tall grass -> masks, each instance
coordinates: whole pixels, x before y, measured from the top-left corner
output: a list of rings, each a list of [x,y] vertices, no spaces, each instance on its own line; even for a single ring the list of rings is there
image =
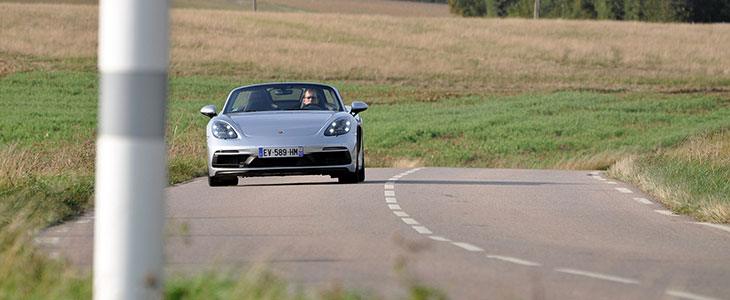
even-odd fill
[[[609,170],[609,174],[617,178],[634,183],[650,193],[671,209],[677,212],[691,215],[701,221],[721,223],[730,223],[730,131],[725,131],[713,135],[705,134],[692,137],[676,148],[656,151],[656,153],[630,157],[620,160]]]
[[[730,43],[730,27],[721,25],[677,24],[650,24],[634,22],[501,19],[417,18],[387,16],[296,13],[273,13],[211,10],[173,9],[171,16],[171,71],[173,75],[200,75],[227,76],[275,80],[283,78],[311,81],[350,80],[459,89],[547,89],[564,88],[606,90],[656,89],[661,90],[726,90],[730,83]],[[91,6],[50,5],[27,5],[3,3],[0,7],[0,57],[30,56],[39,59],[94,58],[96,54],[97,7]]]

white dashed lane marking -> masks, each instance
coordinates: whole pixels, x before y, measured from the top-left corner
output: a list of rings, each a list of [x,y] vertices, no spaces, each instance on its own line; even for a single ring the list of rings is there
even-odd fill
[[[385,199],[386,203],[397,203],[397,202],[396,198],[392,197],[386,197]]]
[[[656,212],[663,215],[670,216],[679,216],[679,215],[667,210],[653,210]]]
[[[432,239],[433,240],[434,240],[442,242],[451,242],[451,240],[440,236],[430,236],[428,237]]]
[[[629,190],[631,189],[623,188],[614,188],[618,191],[622,193],[633,193],[633,191]]]
[[[402,218],[401,220],[405,223],[409,225],[420,225],[415,219],[411,218]]]
[[[654,203],[651,202],[651,201],[645,198],[634,198],[632,199],[640,203],[649,205]]]
[[[602,274],[573,269],[563,268],[554,270],[557,272],[565,273],[574,275],[587,277],[602,280],[615,282],[619,283],[630,284],[639,284],[639,281],[627,278],[620,277],[611,275]]]
[[[412,226],[412,228],[416,231],[421,234],[427,234],[429,235],[433,233],[427,228],[423,226]]]
[[[387,197],[391,197],[395,196],[395,192],[391,190],[386,190],[385,189],[384,194]]]
[[[399,217],[409,217],[409,216],[406,212],[402,211],[393,211],[394,214]]]
[[[394,189],[394,185],[392,184],[385,184],[384,187],[385,190],[392,190]]]
[[[388,204],[388,207],[392,210],[401,210],[401,207],[397,204]]]
[[[468,251],[475,252],[480,252],[485,251],[481,248],[468,243],[460,242],[452,242],[454,245],[464,249]]]
[[[530,266],[537,267],[541,266],[541,264],[517,258],[505,256],[493,255],[488,255],[485,257],[511,263],[526,266]]]
[[[698,300],[719,300],[718,298],[714,298],[705,296],[698,295],[682,291],[670,290],[666,290],[665,293],[670,296],[676,297],[681,299]]]

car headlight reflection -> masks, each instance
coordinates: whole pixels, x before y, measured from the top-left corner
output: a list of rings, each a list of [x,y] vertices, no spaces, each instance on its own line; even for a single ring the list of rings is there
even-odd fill
[[[345,134],[349,132],[351,128],[351,121],[347,118],[339,118],[331,123],[325,131],[324,134],[326,136],[335,136]]]
[[[237,135],[235,131],[231,125],[225,122],[221,121],[215,121],[212,126],[212,133],[214,137],[221,139],[232,139],[237,138]]]

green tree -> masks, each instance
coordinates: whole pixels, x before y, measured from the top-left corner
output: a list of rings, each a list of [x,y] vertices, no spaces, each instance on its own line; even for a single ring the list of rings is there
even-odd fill
[[[596,0],[595,3],[595,9],[597,14],[597,18],[600,19],[619,20],[623,20],[625,15],[624,4],[625,0]]]

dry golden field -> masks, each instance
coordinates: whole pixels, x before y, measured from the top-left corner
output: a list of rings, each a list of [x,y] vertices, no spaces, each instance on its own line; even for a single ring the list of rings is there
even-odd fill
[[[422,17],[451,17],[448,6],[444,4],[438,4],[396,0],[257,0],[257,10],[264,11],[289,12],[310,12],[352,14],[361,14]],[[173,8],[191,8],[237,10],[253,10],[253,0],[171,0],[170,3]],[[100,0],[0,0],[0,2],[18,3],[77,4],[97,5]]]
[[[351,14],[385,15],[407,17],[452,17],[449,11],[448,5],[442,4],[425,3],[405,1],[381,0],[369,0],[365,1],[361,0],[267,0],[262,3],[270,3],[278,6],[295,8],[304,11],[328,13]],[[252,2],[250,0],[245,2]]]
[[[450,88],[509,89],[569,88],[610,90],[631,89],[676,90],[680,89],[727,90],[730,80],[730,25],[660,24],[629,22],[504,19],[426,18],[315,13],[283,13],[188,9],[173,9],[171,13],[171,75],[198,74],[236,76],[261,79],[346,80],[415,85],[431,85]],[[0,7],[0,71],[7,73],[17,69],[22,62],[61,61],[69,58],[94,60],[96,55],[98,7],[94,6],[2,3]]]

